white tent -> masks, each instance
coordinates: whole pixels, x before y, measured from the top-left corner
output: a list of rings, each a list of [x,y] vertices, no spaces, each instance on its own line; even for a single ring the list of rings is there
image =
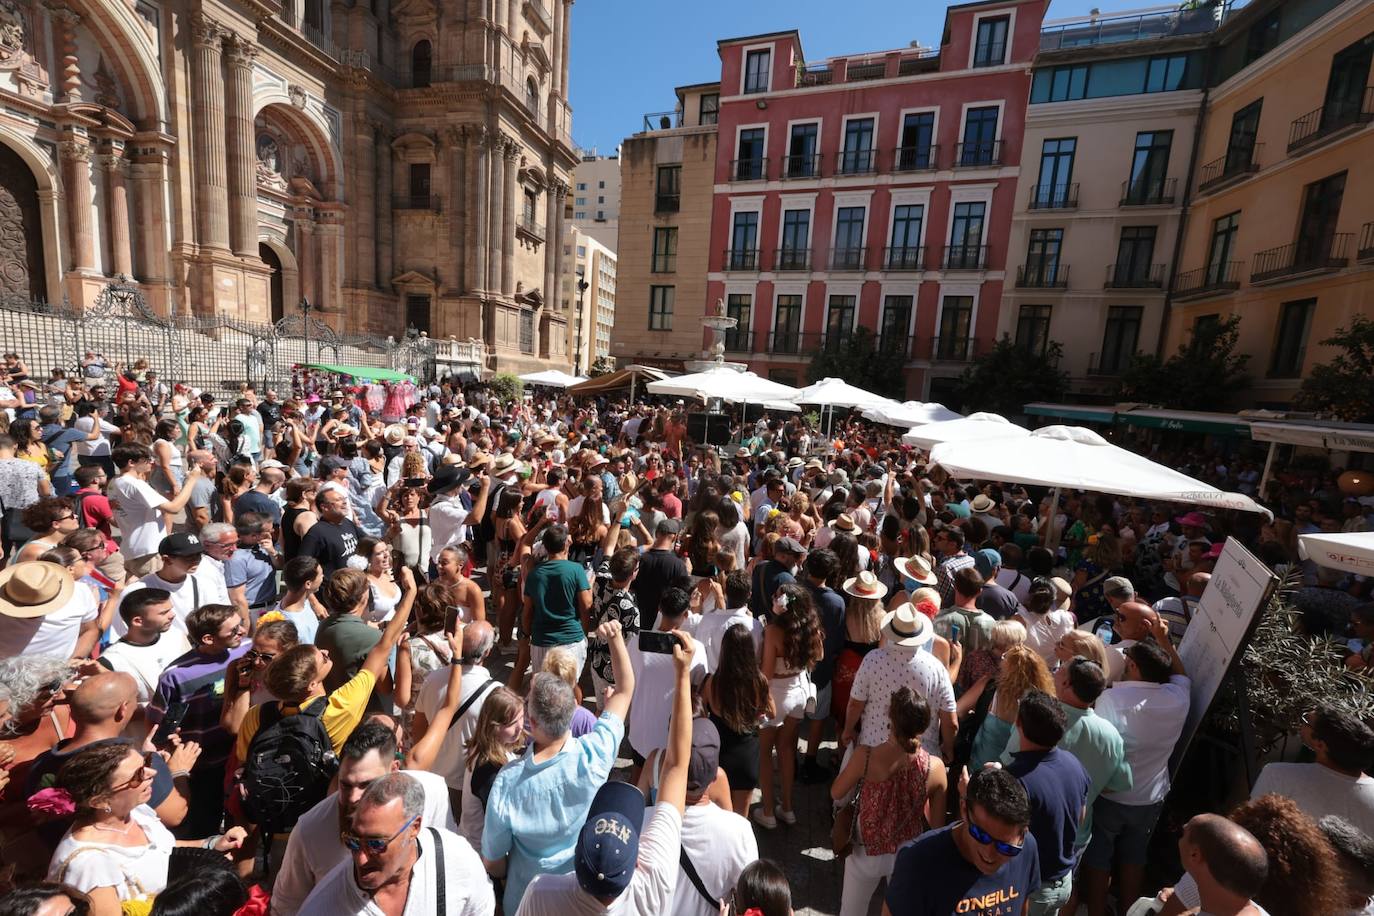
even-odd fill
[[[1029,436],[1029,431],[1009,421],[998,414],[979,412],[957,419],[933,422],[917,426],[902,436],[903,444],[929,449],[941,443],[958,443],[990,439]]]
[[[824,379],[800,390],[792,399],[798,404],[836,408],[874,408],[894,405],[896,402],[854,386],[839,378]]]
[[[1299,551],[1304,559],[1309,559],[1319,565],[1368,576],[1374,576],[1374,531],[1353,533],[1307,534],[1299,536]]]
[[[1027,435],[938,444],[931,450],[931,460],[959,478],[1019,483],[1131,496],[1148,499],[1270,514],[1244,494],[1227,493],[1135,453],[1111,444],[1095,432],[1081,427],[1048,426]]]
[[[760,403],[766,401],[793,401],[797,393],[797,389],[759,377],[751,372],[742,372],[729,368],[716,368],[704,371],[651,382],[645,387],[649,393],[707,400],[718,398],[734,402]]]
[[[961,414],[948,409],[937,403],[925,403],[916,401],[905,402],[866,409],[862,413],[863,418],[882,424],[906,428],[962,418]]]
[[[545,370],[540,372],[528,373],[518,377],[528,384],[558,388],[565,388],[588,380],[584,377],[571,375],[560,370]]]

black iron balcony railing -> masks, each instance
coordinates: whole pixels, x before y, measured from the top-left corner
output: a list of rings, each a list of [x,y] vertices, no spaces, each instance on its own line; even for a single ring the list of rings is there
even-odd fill
[[[1028,205],[1028,209],[1074,209],[1078,207],[1078,201],[1079,183],[1067,183],[1066,184],[1038,185],[1032,187]]]
[[[1106,355],[1098,353],[1090,353],[1086,374],[1090,376],[1111,377],[1119,375],[1128,368],[1135,355],[1120,353],[1112,355]]]
[[[846,67],[846,82],[852,82],[879,79],[885,78],[886,72],[886,61],[879,60],[872,62],[849,62]]]
[[[790,155],[783,157],[781,178],[786,179],[813,178],[821,178],[821,157],[819,153],[814,154]]]
[[[998,140],[984,141],[965,142],[956,144],[953,164],[955,168],[976,168],[997,167],[1002,165],[1002,141]]]
[[[544,225],[535,219],[527,215],[522,215],[518,222],[518,228],[530,235],[541,240],[546,238]]]
[[[860,271],[865,269],[866,249],[862,247],[837,247],[830,250],[830,271]]]
[[[774,271],[805,271],[810,269],[811,252],[809,248],[779,248],[774,251],[773,267]]]
[[[1349,251],[1354,237],[1354,233],[1334,233],[1328,242],[1321,239],[1304,240],[1256,253],[1252,264],[1251,283],[1259,283],[1288,278],[1299,275],[1339,270],[1349,265]]]
[[[1229,8],[1219,11],[1211,4],[1200,4],[1195,8],[1113,17],[1095,17],[1088,21],[1076,21],[1042,29],[1040,35],[1040,50],[1048,51],[1108,44],[1163,39],[1177,36],[1203,34],[1212,31],[1230,12]]]
[[[1140,180],[1123,182],[1120,206],[1167,206],[1175,203],[1177,178],[1167,178],[1162,180]]]
[[[660,192],[655,194],[655,213],[673,213],[680,211],[680,205],[681,195],[677,193],[666,193]]]
[[[1360,261],[1374,260],[1374,222],[1370,222],[1362,225],[1356,257]]]
[[[723,342],[725,351],[733,353],[751,353],[760,352],[760,345],[763,341],[764,335],[760,333],[754,333],[749,326],[744,326],[726,330]]]
[[[1021,288],[1044,289],[1064,289],[1068,287],[1069,265],[1056,262],[1045,262],[1043,263],[1032,263],[1018,267],[1017,272],[1016,287]]]
[[[869,148],[867,149],[847,150],[838,152],[836,162],[836,175],[859,175],[876,173],[877,167],[876,150]]]
[[[887,247],[884,252],[884,269],[891,271],[920,271],[924,269],[924,248],[920,246]]]
[[[683,114],[680,110],[645,113],[642,117],[642,131],[651,132],[657,130],[668,130],[683,127]]]
[[[732,160],[730,166],[730,181],[744,181],[765,180],[767,176],[767,160],[761,157]]]
[[[986,265],[987,246],[973,245],[953,245],[944,247],[940,263],[944,270],[984,270]]]
[[[1296,119],[1291,123],[1287,150],[1291,155],[1332,137],[1345,129],[1374,121],[1374,87],[1366,87],[1358,98],[1335,100]]]
[[[1264,143],[1255,143],[1250,146],[1229,150],[1226,155],[1205,164],[1200,168],[1198,191],[1202,193],[1212,190],[1259,170]]]
[[[899,332],[882,333],[876,338],[876,348],[879,353],[900,355],[904,359],[914,358],[916,338],[903,330]]]
[[[772,355],[795,355],[805,352],[802,347],[802,335],[799,329],[780,328],[773,331],[770,336],[768,350]]]
[[[433,195],[404,195],[393,199],[393,209],[400,210],[429,210],[437,212],[441,211],[440,199]]]
[[[913,146],[899,147],[894,150],[893,170],[897,172],[926,171],[938,169],[938,145],[932,144],[925,146]]]
[[[723,254],[724,269],[728,271],[756,271],[760,269],[759,249],[726,249]]]
[[[1207,266],[1178,274],[1174,284],[1174,292],[1177,297],[1186,297],[1233,291],[1239,289],[1240,277],[1245,262],[1235,261],[1213,263]]]
[[[931,360],[941,362],[969,362],[975,357],[977,348],[975,339],[969,336],[936,336],[931,338],[931,343],[929,354]]]
[[[828,65],[821,65],[810,68],[798,67],[795,84],[796,88],[812,86],[827,85],[834,83],[834,70]]]
[[[1124,264],[1115,263],[1107,265],[1104,289],[1162,289],[1165,268],[1165,264]]]

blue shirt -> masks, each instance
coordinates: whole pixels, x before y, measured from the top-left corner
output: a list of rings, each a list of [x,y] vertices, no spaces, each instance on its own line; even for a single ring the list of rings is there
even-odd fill
[[[1030,832],[1035,838],[1039,850],[1040,870],[1046,881],[1056,880],[1068,872],[1074,864],[1074,845],[1091,779],[1083,765],[1072,754],[1056,748],[1045,751],[1021,751],[1014,754],[1006,770],[1019,778],[1028,793],[1031,809]]]
[[[959,852],[952,835],[953,830],[968,830],[964,821],[937,830],[927,832],[898,851],[886,894],[886,904],[892,916],[999,916],[1022,913],[1026,898],[1041,886],[1035,838],[1028,832],[1025,837],[1023,850],[990,875],[985,875]]]
[[[41,433],[43,442],[62,459],[60,463],[50,471],[51,477],[72,476],[77,458],[74,443],[87,440],[87,433],[57,424],[50,424],[43,427]]]
[[[282,511],[280,506],[268,496],[255,489],[251,489],[236,498],[232,504],[233,513],[236,517],[247,512],[255,512],[268,516],[276,526],[281,524]]]
[[[823,631],[824,657],[814,667],[811,677],[817,688],[822,689],[829,685],[832,679],[836,661],[843,648],[846,635],[845,617],[846,607],[844,599],[834,590],[825,586],[815,586],[808,580],[805,586],[810,593]]]
[[[274,567],[257,550],[238,547],[225,563],[224,576],[226,587],[231,589],[244,585],[247,604],[251,607],[270,604],[274,602],[277,596]]]
[[[503,901],[505,913],[516,913],[528,885],[538,874],[563,874],[572,872],[575,847],[593,798],[611,773],[624,733],[624,721],[610,713],[603,713],[589,734],[567,740],[555,758],[536,764],[532,743],[521,757],[503,767],[493,783],[487,803],[481,853],[485,859],[498,860],[509,855],[506,889]]]

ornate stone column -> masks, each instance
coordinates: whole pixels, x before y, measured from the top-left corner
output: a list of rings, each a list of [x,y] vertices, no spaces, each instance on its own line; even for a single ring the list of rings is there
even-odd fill
[[[446,136],[451,156],[449,184],[450,188],[448,214],[449,239],[454,266],[454,275],[449,285],[454,292],[460,293],[468,288],[467,261],[465,255],[468,198],[467,191],[467,129],[462,126],[448,128]]]
[[[66,6],[55,6],[50,9],[60,55],[58,84],[61,100],[68,102],[82,101],[82,85],[76,27],[81,21],[81,15]]]
[[[197,13],[192,16],[192,39],[195,50],[193,74],[193,110],[197,117],[194,137],[195,171],[197,182],[196,204],[198,211],[199,244],[204,247],[227,250],[229,246],[224,103],[224,84],[221,68],[221,47],[226,31],[220,23]]]
[[[229,198],[232,248],[237,256],[257,259],[258,255],[257,232],[257,161],[253,109],[252,70],[259,47],[249,39],[234,33],[225,44],[225,59],[228,65],[229,83],[226,99],[228,108],[227,119]]]
[[[67,200],[70,247],[71,255],[70,270],[95,273],[97,268],[92,227],[91,148],[85,141],[65,140],[59,143],[60,154],[64,167],[65,196]]]
[[[313,305],[320,304],[319,292],[317,282],[315,229],[313,208],[306,202],[297,202],[293,208],[293,219],[295,235],[295,253],[298,265],[300,289],[301,296],[308,299]]]
[[[503,207],[502,203],[503,181],[503,152],[505,144],[505,136],[499,132],[489,132],[487,138],[489,153],[487,158],[489,170],[487,202],[487,238],[488,260],[486,289],[493,294],[499,294],[501,290],[502,266],[502,254],[505,236],[502,221]]]
[[[393,177],[393,153],[390,146],[390,135],[384,127],[377,125],[376,135],[376,173],[377,217],[376,224],[377,286],[389,291],[394,272],[393,267],[394,262],[392,246],[393,234]]]
[[[376,132],[381,125],[360,112],[354,119],[357,170],[356,193],[351,207],[354,229],[353,240],[355,245],[352,269],[356,272],[354,279],[359,286],[370,288],[376,287],[377,269],[376,235],[378,216],[376,165]]]
[[[164,192],[166,150],[156,147],[145,147],[137,150],[131,168],[138,220],[133,228],[138,234],[138,268],[136,274],[140,280],[151,283],[166,280],[169,276],[166,228],[166,212]]]
[[[562,196],[558,193],[560,187],[567,188],[550,175],[550,180],[546,188],[546,224],[544,258],[544,295],[545,307],[555,311],[559,306],[561,295],[561,278],[557,271],[557,253],[561,250],[557,240],[557,232],[562,220]]]
[[[515,290],[516,225],[517,165],[521,150],[518,142],[508,138],[503,149],[504,165],[504,177],[502,195],[502,214],[503,232],[501,272],[501,292],[504,297],[513,297]]]
[[[104,175],[106,204],[108,243],[112,273],[117,277],[132,278],[133,272],[128,195],[126,180],[126,162],[120,151],[111,146],[106,148],[99,157],[99,164]]]
[[[487,250],[487,234],[489,201],[488,186],[490,154],[489,133],[485,127],[479,126],[469,129],[469,204],[470,216],[465,222],[465,244],[468,262],[467,280],[469,290],[481,294],[487,290],[486,273],[488,263]]]
[[[554,29],[551,39],[551,96],[561,96],[563,92],[562,74],[561,70],[562,52],[561,36],[565,26],[565,8],[562,0],[553,0],[553,11]],[[552,104],[549,112],[553,111]]]
[[[560,180],[554,187],[560,191],[556,195],[556,200],[551,202],[552,208],[557,215],[549,232],[548,244],[553,254],[553,273],[556,292],[552,300],[554,311],[562,312],[563,308],[561,293],[561,286],[564,275],[564,222],[562,218],[562,205],[569,185]]]
[[[341,306],[339,295],[339,269],[340,246],[345,213],[342,204],[320,203],[316,208],[316,218],[313,226],[315,246],[318,256],[316,292],[320,306],[325,309],[338,310]],[[357,324],[363,325],[362,316],[356,316]]]
[[[563,26],[561,36],[560,71],[560,96],[567,99],[569,64],[569,46],[571,26],[571,8],[574,0],[553,0],[563,6]]]

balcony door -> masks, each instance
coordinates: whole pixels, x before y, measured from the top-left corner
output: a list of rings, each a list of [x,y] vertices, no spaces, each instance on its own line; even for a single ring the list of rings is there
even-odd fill
[[[874,118],[856,118],[846,121],[841,162],[841,172],[849,174],[871,172],[874,167]]]
[[[1238,231],[1239,211],[1222,217],[1215,220],[1209,252],[1206,276],[1207,285],[1215,285],[1227,281],[1228,266],[1234,256]]]
[[[1254,154],[1263,99],[1259,99],[1236,112],[1233,119],[1226,152],[1224,174],[1228,175],[1249,169],[1254,160]]]
[[[885,352],[903,354],[907,352],[914,298],[908,295],[890,295],[885,298],[881,323],[879,341],[881,349]]]
[[[947,261],[947,266],[955,268],[977,268],[981,262],[981,250],[984,228],[985,202],[958,202],[954,206]]]
[[[834,269],[859,269],[863,267],[863,239],[865,215],[865,207],[840,207],[837,212],[833,265]]]
[[[1149,278],[1156,240],[1157,228],[1153,226],[1128,226],[1122,228],[1114,270],[1114,285],[1136,287],[1144,285]]]
[[[935,154],[933,145],[935,117],[934,112],[921,112],[906,115],[903,121],[898,159],[898,169],[903,170],[930,169],[936,164],[931,160]]]
[[[727,298],[726,317],[737,319],[735,327],[726,331],[724,341],[726,350],[734,352],[752,352],[750,344],[751,332],[752,297],[748,294],[730,294]]]
[[[752,128],[740,131],[737,151],[736,180],[757,180],[764,177],[764,156],[765,128]]]
[[[892,232],[888,262],[889,269],[920,269],[920,244],[924,205],[900,205],[894,207]]]
[[[810,220],[811,214],[809,210],[788,210],[784,212],[781,243],[776,269],[788,270],[805,269],[807,265],[810,245]]]
[[[1042,287],[1055,285],[1058,281],[1063,238],[1063,230],[1058,228],[1051,229],[1033,229],[1030,233],[1025,271],[1025,278],[1028,286]]]
[[[1371,64],[1374,59],[1374,35],[1370,35],[1334,55],[1325,95],[1322,122],[1323,129],[1334,129],[1353,122],[1361,111],[1370,76]]]
[[[966,358],[968,352],[973,304],[973,298],[966,296],[945,296],[941,311],[935,356],[940,359],[951,360],[961,360]]]
[[[856,297],[851,295],[831,295],[827,315],[824,347],[827,352],[837,352],[853,333],[856,310]]]
[[[1117,374],[1126,368],[1134,357],[1136,352],[1143,308],[1139,306],[1118,306],[1109,308],[1104,333],[1101,357],[1099,361],[1099,370],[1106,374]]]
[[[1294,262],[1296,266],[1310,265],[1321,266],[1331,257],[1337,221],[1342,203],[1346,180],[1346,172],[1341,172],[1308,185],[1305,189],[1303,207],[1299,225]]]
[[[1032,204],[1037,207],[1063,207],[1067,205],[1076,149],[1076,137],[1043,140],[1038,184]]]
[[[965,127],[959,164],[967,166],[990,165],[996,161],[996,144],[999,109],[996,105],[969,109],[966,114]]]
[[[790,134],[786,175],[793,178],[804,177],[817,177],[816,158],[818,143],[818,125],[814,123],[792,125]]]
[[[756,268],[757,258],[759,213],[755,211],[735,212],[732,230],[731,247],[728,258],[728,269],[739,270],[751,270]]]
[[[1151,131],[1137,133],[1136,138],[1126,199],[1134,204],[1161,201],[1171,151],[1172,131]]]
[[[774,319],[773,341],[771,349],[773,353],[788,354],[795,354],[799,352],[799,343],[802,313],[802,295],[777,295]]]

